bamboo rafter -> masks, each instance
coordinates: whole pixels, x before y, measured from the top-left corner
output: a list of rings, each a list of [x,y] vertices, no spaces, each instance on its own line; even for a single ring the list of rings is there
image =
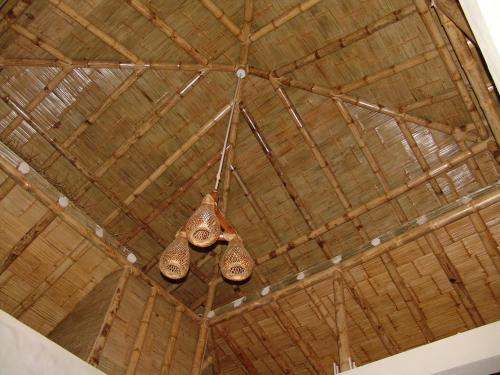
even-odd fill
[[[260,264],[282,254],[283,253],[303,244],[331,230],[336,227],[349,221],[353,218],[361,215],[399,196],[441,174],[454,168],[472,157],[485,151],[497,147],[490,141],[484,141],[471,147],[468,151],[458,153],[446,161],[413,178],[404,184],[392,189],[388,192],[377,197],[364,204],[350,210],[346,212],[343,216],[336,218],[325,224],[316,228],[308,234],[299,237],[276,249],[270,253],[262,256],[256,259],[256,264]]]
[[[250,38],[251,26],[253,19],[254,4],[253,0],[245,0],[244,11],[244,22],[241,31],[241,41],[240,56],[239,63],[242,65],[247,65],[249,49],[251,42]]]
[[[410,112],[417,109],[435,104],[452,99],[460,94],[454,89],[452,89],[439,95],[427,97],[415,102],[410,103],[399,107],[397,112]],[[469,129],[465,129],[468,131]]]
[[[482,243],[488,254],[491,258],[498,272],[500,273],[500,247],[499,245],[486,225],[485,221],[480,214],[476,212],[470,216],[471,221],[480,238]]]
[[[305,12],[315,5],[322,1],[320,0],[306,0],[293,7],[276,18],[250,35],[250,41],[254,42],[273,31],[292,19]]]
[[[449,209],[443,211],[443,207],[436,211],[436,216],[421,225],[415,226],[393,237],[379,245],[370,247],[359,252],[355,252],[341,262],[342,269],[346,271],[361,264],[424,236],[429,233],[470,215],[499,202],[500,202],[500,186],[498,182],[473,194],[473,198],[459,200],[449,205]],[[210,321],[210,325],[216,325],[243,313],[248,312],[290,294],[316,284],[332,277],[334,272],[338,269],[338,264],[332,260],[325,268],[307,275],[299,281],[294,277],[292,282],[288,282],[283,286],[270,291],[266,296],[254,298],[236,308],[231,309],[225,306],[220,307],[213,313],[214,317]]]
[[[58,59],[45,59],[23,58],[6,58],[0,57],[0,68],[20,66],[21,67],[58,67],[62,68],[68,66],[72,68],[114,69],[129,70],[160,70],[183,71],[199,71],[203,70],[225,72],[235,72],[239,65],[211,63],[203,64],[198,64],[179,62],[164,62],[160,61],[152,62],[139,62],[135,63],[130,61],[128,62],[100,60],[72,60],[70,64]]]
[[[425,0],[414,0],[415,5],[422,21],[429,34],[432,41],[438,51],[451,79],[456,87],[461,97],[464,104],[472,119],[481,138],[483,139],[487,137],[487,131],[483,124],[475,104],[471,98],[469,93],[458,69],[454,62],[450,53],[447,48],[445,41],[430,12]]]
[[[235,36],[243,42],[243,37],[241,33],[242,32],[235,23],[231,20],[229,16],[225,13],[211,0],[200,0],[203,6],[212,13],[219,22],[225,27]]]
[[[381,30],[415,13],[416,9],[415,6],[408,6],[390,13],[359,29],[347,35],[329,42],[327,44],[311,53],[293,61],[280,66],[273,71],[278,76],[282,76],[304,66],[317,61],[342,49],[351,44],[361,40],[371,35],[377,31]]]
[[[208,59],[200,53],[197,49],[192,46],[183,38],[170,26],[155,12],[149,7],[145,5],[138,0],[123,0],[138,12],[146,18],[157,28],[173,41],[176,45],[182,49],[191,56],[198,62],[204,64],[208,64]]]
[[[215,328],[217,332],[222,338],[233,353],[236,359],[241,363],[248,374],[253,375],[257,375],[258,373],[257,369],[253,365],[251,360],[247,356],[244,351],[230,335],[226,328],[221,325],[217,325]]]
[[[459,3],[453,0],[434,0],[433,5],[437,9],[446,15],[460,30],[460,31],[466,35],[466,37],[477,45],[477,43],[471,30],[468,24],[459,7]]]
[[[350,363],[351,358],[348,332],[344,293],[344,279],[340,270],[336,270],[333,274],[334,303],[335,307],[335,319],[337,327],[340,371],[346,371],[351,368]]]
[[[173,321],[169,335],[166,351],[164,356],[162,368],[161,375],[168,375],[171,369],[173,357],[175,352],[176,341],[179,334],[182,316],[184,309],[177,305]]]

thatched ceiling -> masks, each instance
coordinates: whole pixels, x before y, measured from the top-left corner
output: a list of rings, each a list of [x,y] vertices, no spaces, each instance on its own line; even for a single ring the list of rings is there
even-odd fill
[[[258,264],[251,280],[239,286],[223,283],[218,285],[214,308],[364,244],[399,225],[496,181],[499,173],[487,110],[483,111],[450,52],[435,16],[423,0],[225,1],[96,0],[92,1],[54,0],[6,1],[1,8],[0,139],[124,246],[136,253],[139,267],[194,310],[203,306],[215,259],[201,252],[193,254],[191,274],[179,285],[162,278],[156,266],[158,256],[200,202],[202,196],[211,190],[236,80],[234,72],[241,65],[248,70],[240,95],[243,112],[238,115],[236,139],[229,157],[235,171],[225,178],[227,214]],[[334,222],[321,236],[304,237],[327,222]],[[447,162],[454,157],[463,157],[458,164]],[[44,213],[37,211],[33,223]]]

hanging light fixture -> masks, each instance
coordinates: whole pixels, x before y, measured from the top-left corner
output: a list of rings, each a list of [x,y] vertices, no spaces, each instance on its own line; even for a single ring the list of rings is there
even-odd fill
[[[162,253],[159,263],[159,267],[162,274],[171,279],[181,279],[188,273],[190,259],[188,242],[197,247],[206,248],[219,241],[226,241],[228,245],[221,258],[219,264],[222,275],[227,279],[233,281],[241,281],[250,277],[254,266],[254,262],[245,248],[241,238],[219,209],[217,204],[218,200],[218,190],[224,165],[225,154],[229,148],[228,143],[235,106],[240,104],[236,101],[242,79],[246,76],[246,70],[238,69],[236,73],[238,78],[225,135],[215,184],[213,192],[205,196],[200,205],[177,234],[174,240]]]

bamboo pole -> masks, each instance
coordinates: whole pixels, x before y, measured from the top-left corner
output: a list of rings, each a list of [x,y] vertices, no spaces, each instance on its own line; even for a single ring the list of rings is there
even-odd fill
[[[212,355],[209,355],[204,361],[202,365],[202,371],[203,371],[209,367],[211,365],[212,365],[214,360]]]
[[[439,29],[435,23],[425,0],[414,0],[415,5],[422,21],[429,34],[432,41],[438,51],[451,79],[455,85],[463,101],[465,106],[471,117],[481,138],[484,139],[488,136],[486,129],[482,123],[481,118],[461,76],[450,53],[447,48],[445,41]]]
[[[151,287],[151,291],[148,299],[144,308],[143,314],[140,323],[134,342],[132,351],[127,368],[126,374],[128,375],[135,374],[138,363],[143,350],[143,347],[148,329],[153,310],[155,303],[157,294],[157,290],[155,287]]]
[[[439,53],[435,50],[431,50],[415,56],[402,62],[383,69],[377,72],[367,75],[360,79],[352,82],[335,87],[334,90],[339,93],[346,93],[372,84],[383,79],[387,78],[419,65],[420,65],[439,57]]]
[[[352,209],[352,207],[327,161],[316,143],[307,129],[297,110],[284,90],[274,81],[274,80],[270,80],[274,88],[296,125],[305,142],[310,149],[319,165],[320,168],[335,192],[337,197],[345,210],[348,211]],[[362,238],[367,240],[367,236],[363,227],[358,218],[353,218],[353,223]],[[326,252],[325,250],[325,256],[328,256]]]
[[[418,101],[414,102],[401,106],[396,110],[399,112],[408,112],[428,106],[452,99],[459,95],[455,88],[445,92],[441,94],[434,96],[430,96],[422,99]]]
[[[319,358],[314,350],[307,341],[303,340],[293,324],[287,316],[284,309],[280,305],[278,301],[271,302],[269,311],[271,316],[282,329],[290,338],[295,345],[297,345],[307,361],[318,374],[327,374],[327,371],[323,367]]]
[[[441,21],[445,31],[456,54],[458,59],[462,66],[474,93],[482,110],[498,143],[500,143],[500,119],[498,103],[494,99],[488,90],[486,82],[484,82],[479,64],[473,55],[467,44],[466,40],[461,32],[453,22],[443,12],[437,12]],[[484,133],[487,135],[485,128]]]
[[[212,0],[200,0],[203,6],[213,14],[215,18],[235,36],[239,39],[242,40],[241,30],[238,27],[230,18],[227,14],[222,11]]]
[[[151,111],[149,116],[138,125],[135,130],[113,153],[107,160],[102,161],[99,167],[94,173],[94,179],[100,178],[121,158],[125,155],[132,146],[136,143],[172,109],[176,104],[180,102],[185,95],[205,76],[206,72],[203,71],[196,74],[176,91],[170,95],[166,95],[158,101]],[[90,182],[86,188],[81,188],[77,194],[77,196],[83,195],[82,191],[86,191],[93,185]]]
[[[496,268],[498,273],[500,274],[500,250],[499,246],[497,242],[488,228],[484,220],[478,212],[471,214],[470,218],[475,229],[478,234],[485,249],[489,256],[491,257],[492,261]]]
[[[344,284],[342,274],[340,270],[336,270],[333,275],[333,283],[336,321],[338,337],[338,347],[339,357],[340,371],[346,371],[351,369],[350,362],[351,357],[350,353],[349,338],[347,324],[347,319],[344,296]]]
[[[288,374],[292,372],[292,369],[288,366],[286,362],[282,356],[280,351],[276,352],[275,348],[272,347],[270,341],[271,338],[253,317],[249,314],[242,314],[242,317],[245,321],[252,332],[259,341],[259,345],[265,348],[267,352],[272,359],[283,374]]]
[[[408,287],[394,264],[391,255],[388,253],[384,253],[381,257],[385,267],[393,282],[406,304],[409,311],[423,335],[425,339],[428,343],[434,341],[435,337],[431,330],[428,326],[426,322],[425,314],[419,306],[414,295]]]
[[[31,5],[32,1],[30,0],[18,0],[10,10],[4,16],[0,21],[0,34],[3,34],[9,27],[15,23],[18,17],[22,15],[27,8]]]
[[[454,0],[434,0],[433,4],[435,8],[446,15],[456,26],[460,31],[466,35],[466,37],[477,45],[474,35],[461,11],[459,3]]]
[[[254,42],[273,31],[292,19],[305,12],[318,3],[322,0],[305,0],[282,14],[278,17],[255,32],[250,35],[250,41]]]
[[[383,254],[424,236],[429,232],[434,231],[460,219],[470,215],[494,204],[500,202],[500,187],[496,186],[494,189],[460,205],[453,209],[437,217],[396,236],[385,242],[346,259],[342,261],[342,267],[344,271],[368,261]],[[292,283],[276,291],[272,291],[264,297],[257,298],[249,302],[215,317],[210,320],[210,325],[216,325],[241,314],[262,306],[280,298],[316,284],[331,277],[337,268],[336,264],[332,264],[330,267],[307,276],[303,279]]]
[[[162,366],[161,375],[168,375],[170,372],[172,366],[175,349],[176,342],[180,329],[181,322],[183,311],[183,307],[177,305],[174,318],[169,335],[167,347],[164,357]]]
[[[353,299],[363,313],[382,344],[390,356],[397,353],[401,350],[394,338],[385,331],[379,319],[373,310],[368,304],[357,289],[354,281],[346,269],[343,273],[343,279],[345,283],[345,286],[350,293]],[[337,274],[341,271],[335,273]]]
[[[57,217],[51,210],[47,210],[47,212],[32,226],[28,232],[24,234],[21,238],[11,249],[4,257],[0,265],[0,275],[4,272],[38,237]]]
[[[215,328],[220,336],[222,337],[228,346],[235,356],[236,359],[241,363],[248,374],[253,375],[257,375],[258,373],[257,369],[253,365],[251,361],[247,356],[244,351],[230,335],[226,328],[221,325],[215,326]]]
[[[91,245],[83,239],[77,246],[55,264],[52,272],[27,296],[23,300],[10,314],[19,320],[24,321],[25,315],[47,291],[51,289],[56,282],[78,261]],[[84,289],[84,295],[92,289],[97,284],[92,279]]]
[[[216,288],[220,280],[217,277],[219,272],[215,272],[216,276],[209,282],[208,288],[207,297],[204,310],[203,318],[200,325],[200,330],[195,352],[191,371],[192,375],[199,375],[201,372],[201,368],[202,362],[204,358],[206,348],[208,332],[208,314],[212,309],[215,298]],[[217,261],[214,267],[218,267]]]
[[[195,63],[173,62],[156,61],[150,62],[128,62],[104,60],[72,60],[71,64],[62,60],[48,59],[22,58],[0,58],[0,68],[15,66],[28,67],[58,67],[62,68],[68,66],[74,68],[110,69],[131,70],[164,70],[194,72],[202,70],[225,72],[235,72],[238,67],[238,64],[233,65],[227,64],[211,63],[203,64]]]
[[[264,78],[272,80],[282,85],[292,87],[313,93],[318,95],[335,99],[339,99],[344,102],[375,112],[387,115],[391,117],[400,119],[450,135],[454,136],[460,139],[476,142],[480,139],[474,134],[463,130],[467,128],[467,124],[461,127],[454,127],[447,124],[422,118],[414,115],[398,111],[397,109],[378,104],[373,103],[361,98],[345,94],[337,94],[334,89],[298,80],[290,79],[283,77],[268,78]],[[257,74],[255,71],[249,70],[253,74]]]
[[[106,33],[101,30],[72,8],[66,4],[61,0],[48,0],[55,8],[59,10],[68,17],[79,24],[88,31],[104,42],[106,44],[127,58],[131,61],[135,63],[142,63],[141,59],[127,48],[112,37]]]
[[[216,344],[213,335],[213,328],[209,327],[208,339],[207,344],[208,349],[212,354],[213,362],[212,362],[214,373],[215,374],[220,374],[221,370],[220,368],[220,364],[216,354]]]
[[[352,209],[348,210],[343,216],[336,218],[306,234],[299,237],[276,249],[270,253],[262,256],[256,259],[256,264],[260,264],[286,252],[311,240],[331,230],[336,227],[349,221],[353,218],[358,217],[367,212],[402,195],[413,188],[418,186],[443,173],[450,170],[464,162],[468,159],[482,152],[489,150],[493,150],[497,147],[490,141],[484,141],[473,146],[468,150],[455,155],[448,160],[411,179],[403,185],[397,187],[382,195],[375,198],[364,204]]]
[[[204,64],[208,64],[208,59],[195,48],[191,45],[183,38],[179,35],[177,31],[170,26],[155,12],[149,7],[138,0],[123,0],[138,12],[146,18],[158,29],[166,35],[170,39],[179,47],[192,57],[198,62]]]
[[[432,229],[425,234],[425,238],[440,265],[445,273],[453,288],[457,294],[462,304],[465,308],[474,324],[478,326],[484,325],[485,323],[481,315],[475,306],[473,301],[463,282],[459,273],[446,253],[442,245],[437,238]],[[473,213],[478,213],[475,209]]]
[[[129,268],[125,268],[122,272],[106,312],[97,337],[94,342],[91,350],[86,361],[96,367],[99,365],[101,355],[105,345],[111,329],[111,327],[119,309],[130,274]]]
[[[244,22],[241,31],[241,42],[239,63],[242,65],[247,65],[248,61],[248,57],[249,49],[251,42],[250,38],[251,26],[253,20],[254,2],[253,0],[245,0],[244,11]]]
[[[392,12],[357,30],[347,35],[329,42],[321,48],[317,49],[311,53],[293,61],[280,66],[275,71],[276,76],[282,76],[304,66],[315,62],[346,47],[371,35],[376,32],[400,21],[416,12],[415,6],[411,5]]]
[[[125,206],[129,206],[138,196],[158,178],[177,160],[183,155],[205,134],[230,110],[230,104],[226,104],[213,118],[209,120],[194,134],[170,156],[149,176],[125,199],[123,203]],[[106,223],[109,223],[116,218],[120,211],[119,209],[115,209],[105,220]]]
[[[278,158],[274,155],[270,146],[266,140],[256,121],[245,106],[241,105],[241,110],[244,118],[249,127],[278,177],[282,185],[308,227],[312,230],[314,227],[313,219],[299,195],[292,182],[287,176]],[[325,241],[320,237],[318,237],[316,242],[325,256],[329,256],[333,253],[327,249]]]

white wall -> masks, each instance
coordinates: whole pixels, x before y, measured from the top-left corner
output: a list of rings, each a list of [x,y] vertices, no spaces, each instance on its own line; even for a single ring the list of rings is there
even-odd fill
[[[19,375],[89,375],[102,375],[104,373],[88,364],[32,329],[17,320],[0,309],[0,374]]]
[[[393,374],[416,375],[483,375],[490,374],[500,371],[500,321],[493,323],[410,350],[342,373],[342,375],[389,375]]]
[[[470,25],[484,57],[497,88],[500,88],[500,0],[460,0],[460,3]]]

